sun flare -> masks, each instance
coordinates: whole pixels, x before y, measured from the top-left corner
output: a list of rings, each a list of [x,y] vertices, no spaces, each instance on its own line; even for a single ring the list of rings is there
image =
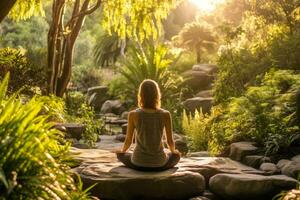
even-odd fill
[[[207,12],[211,12],[215,9],[217,4],[224,2],[224,0],[189,0],[190,2],[196,6],[201,10]]]

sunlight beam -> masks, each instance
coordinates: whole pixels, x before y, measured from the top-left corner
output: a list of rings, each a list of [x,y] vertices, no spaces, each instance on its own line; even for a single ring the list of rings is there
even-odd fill
[[[196,6],[201,10],[205,12],[211,12],[215,9],[217,4],[224,2],[224,0],[189,0],[189,2],[190,2]]]

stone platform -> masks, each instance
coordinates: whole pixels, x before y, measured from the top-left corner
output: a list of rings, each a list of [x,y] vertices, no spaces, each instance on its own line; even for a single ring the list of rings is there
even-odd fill
[[[120,149],[123,143],[112,141],[112,136],[103,136],[97,146],[98,149],[80,149],[72,147],[71,154],[74,159],[80,162],[79,166],[73,169],[75,173],[79,174],[83,182],[84,188],[97,184],[89,191],[95,196],[103,200],[188,200],[223,200],[221,199],[230,200],[242,200],[246,199],[251,200],[263,199],[268,200],[280,191],[295,188],[298,182],[293,178],[282,175],[269,175],[265,172],[245,165],[239,162],[226,157],[202,157],[205,153],[194,153],[182,158],[176,167],[162,172],[142,172],[127,168],[117,161],[115,154],[110,151],[114,149]]]

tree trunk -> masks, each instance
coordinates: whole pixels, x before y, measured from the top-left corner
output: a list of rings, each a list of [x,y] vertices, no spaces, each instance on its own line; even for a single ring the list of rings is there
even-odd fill
[[[75,42],[79,34],[81,28],[84,22],[86,15],[90,14],[100,7],[101,3],[101,0],[98,0],[96,4],[91,8],[89,9],[90,0],[84,0],[82,4],[80,0],[74,1],[73,11],[71,16],[68,22],[64,25],[64,13],[66,4],[65,0],[53,0],[52,21],[48,35],[48,94],[53,94],[62,97],[66,91],[69,82],[71,78],[73,54]]]
[[[0,3],[0,23],[2,22],[4,18],[8,15],[10,10],[11,10],[16,2],[16,0],[1,0]]]

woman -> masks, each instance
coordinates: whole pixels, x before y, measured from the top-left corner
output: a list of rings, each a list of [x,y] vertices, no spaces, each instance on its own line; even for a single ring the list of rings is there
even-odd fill
[[[162,171],[173,167],[180,161],[180,153],[176,150],[172,134],[172,127],[171,116],[169,112],[160,108],[160,96],[161,98],[160,90],[157,83],[153,80],[147,79],[140,84],[138,95],[138,104],[139,108],[130,112],[128,116],[128,124],[126,138],[122,150],[117,152],[117,158],[126,166],[137,170],[148,171]],[[162,139],[164,131],[165,130],[168,146],[171,153],[165,153]],[[135,136],[136,146],[132,154],[126,152],[132,144],[134,134],[134,130],[136,130],[136,138]]]

